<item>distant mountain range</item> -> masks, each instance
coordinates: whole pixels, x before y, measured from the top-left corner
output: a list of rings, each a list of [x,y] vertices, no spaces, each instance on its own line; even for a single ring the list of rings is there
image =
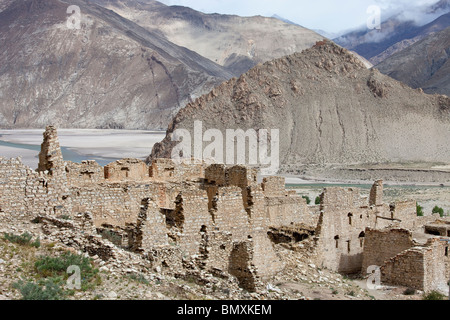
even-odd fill
[[[334,39],[335,42],[350,50],[354,51],[370,61],[375,66],[392,55],[425,38],[430,34],[441,31],[450,26],[450,0],[442,0],[433,5],[423,9],[424,11],[420,13],[423,16],[432,17],[437,16],[437,18],[426,24],[422,25],[412,18],[402,13],[397,14],[383,21],[380,30],[370,30],[366,27],[348,33]]]
[[[259,63],[261,63],[309,48],[324,37],[315,32],[287,21],[259,16],[251,17],[242,17],[234,15],[206,14],[199,12],[187,7],[177,6],[168,6],[154,0],[91,0],[94,2],[109,9],[113,10],[122,16],[136,23],[150,31],[159,33],[175,44],[188,48],[224,67],[237,77]]]
[[[424,39],[393,55],[376,66],[381,72],[407,84],[413,88],[421,88],[427,93],[438,93],[450,96],[450,26],[447,29],[430,35]]]
[[[17,0],[0,13],[0,109],[0,126],[5,127],[43,127],[48,124],[64,127],[97,128],[164,128],[175,111],[197,96],[230,78],[232,74],[217,64],[188,49],[175,45],[159,34],[151,32],[109,10],[86,1],[76,0],[65,1],[53,0]],[[81,28],[72,30],[67,27],[67,9],[72,4],[81,8]]]
[[[310,47],[323,37],[312,31],[271,18],[256,17],[248,18],[215,14],[207,15],[185,7],[167,6],[156,1],[120,0],[0,0],[0,126],[4,128],[16,128],[45,127],[48,123],[61,127],[94,128],[165,129],[176,112],[188,103],[223,82],[246,71],[257,64]],[[70,5],[79,6],[81,11],[81,27],[78,31],[67,28],[68,15],[67,10]]]

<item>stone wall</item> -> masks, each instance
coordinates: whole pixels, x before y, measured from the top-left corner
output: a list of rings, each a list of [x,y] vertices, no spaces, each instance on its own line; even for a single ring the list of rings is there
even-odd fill
[[[122,159],[124,160],[119,160],[104,167],[104,175],[105,179],[112,181],[142,181],[149,180],[149,169],[147,165],[143,161],[136,159]]]
[[[439,239],[430,239],[426,245],[422,247],[414,247],[401,253],[390,259],[381,267],[382,283],[405,286],[427,292],[435,290],[445,293],[448,293],[448,245]]]
[[[402,229],[403,228],[411,230],[415,228],[415,222],[417,215],[417,201],[412,200],[396,202],[395,201],[393,213],[393,218],[401,221],[399,225]]]
[[[32,174],[32,170],[22,164],[21,159],[12,159],[8,160],[3,158],[0,158],[0,211],[6,212],[17,215],[18,214],[26,214],[28,210],[25,191],[31,191],[31,195],[33,195],[32,190],[27,189],[28,180],[28,176]]]
[[[355,189],[335,188],[326,188],[321,196],[321,213],[317,230],[318,242],[316,250],[319,258],[318,264],[332,270],[343,273],[356,273],[361,272],[364,244],[365,231],[367,227],[374,227],[376,222],[376,210],[372,207],[368,207],[367,199],[360,196],[359,190]]]
[[[155,180],[168,182],[169,181],[175,182],[190,181],[198,181],[205,177],[205,171],[206,165],[204,162],[193,159],[190,161],[185,162],[177,163],[170,159],[155,159],[152,163],[149,169],[149,176]]]
[[[82,163],[74,163],[70,161],[65,162],[65,167],[68,183],[71,186],[78,186],[96,184],[105,181],[105,175],[104,168],[99,165],[96,161],[82,161]]]
[[[411,249],[410,249],[403,252],[386,262],[386,264],[381,267],[381,278],[382,284],[398,285],[420,290],[424,290],[425,286],[425,252],[429,249],[416,247]]]
[[[403,229],[389,229],[379,230],[367,228],[365,232],[364,249],[362,268],[363,275],[370,265],[380,267],[388,260],[402,252],[413,247],[414,245],[411,232]]]

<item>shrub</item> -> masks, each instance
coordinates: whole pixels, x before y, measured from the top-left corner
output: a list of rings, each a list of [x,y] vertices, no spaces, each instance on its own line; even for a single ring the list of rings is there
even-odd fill
[[[435,214],[437,213],[441,216],[439,217],[444,217],[444,210],[441,208],[437,206],[436,205],[433,209],[432,213]]]
[[[51,278],[49,279],[42,280],[37,283],[31,282],[32,281],[25,282],[21,280],[13,284],[13,287],[17,289],[21,292],[23,300],[64,300],[64,293],[61,287],[61,279],[53,279]]]
[[[436,291],[432,291],[423,296],[423,300],[444,300],[445,296],[442,294]]]
[[[149,282],[142,274],[138,273],[133,273],[128,276],[131,280],[137,281],[135,282],[141,283],[147,285],[149,284]]]
[[[53,257],[45,256],[38,259],[35,263],[35,269],[40,276],[45,277],[62,277],[66,280],[68,278],[67,269],[71,266],[78,266],[80,269],[82,279],[81,280],[81,286],[83,291],[87,291],[86,290],[99,282],[98,269],[94,269],[90,259],[83,256],[70,253],[65,253],[58,257]]]
[[[316,196],[315,203],[316,205],[320,205],[321,203],[321,199],[319,195],[317,198]]]
[[[308,205],[311,203],[311,199],[307,196],[302,196],[303,199],[305,199]]]
[[[26,232],[21,235],[20,236],[12,234],[6,233],[4,233],[4,239],[12,243],[15,243],[21,245],[27,246],[31,246],[37,248],[41,247],[40,246],[40,239],[38,238],[33,242],[31,242],[32,238],[32,235],[27,232]]]
[[[418,203],[417,206],[417,216],[422,217],[424,216],[423,207],[421,207]]]

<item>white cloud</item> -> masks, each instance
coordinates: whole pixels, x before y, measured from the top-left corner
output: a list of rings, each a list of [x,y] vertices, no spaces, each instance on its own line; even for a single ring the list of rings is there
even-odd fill
[[[438,0],[344,0],[340,1],[336,0],[317,0],[313,1],[309,0],[159,0],[167,5],[183,5],[207,13],[237,14],[243,16],[251,16],[256,15],[271,16],[276,14],[306,27],[313,29],[321,29],[330,32],[335,32],[346,30],[365,25],[368,18],[367,8],[372,5],[377,5],[381,7],[382,11],[382,19],[389,17],[393,14],[403,12],[404,18],[412,18],[423,23],[433,18],[432,17],[423,15],[423,7],[431,5],[438,2]]]

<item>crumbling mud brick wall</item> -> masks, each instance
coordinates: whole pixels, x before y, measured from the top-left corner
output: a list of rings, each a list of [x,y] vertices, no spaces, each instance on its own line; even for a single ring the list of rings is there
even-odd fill
[[[435,220],[437,219],[432,217],[433,221],[427,221],[427,223],[425,223],[425,233],[430,235],[434,235],[444,237],[450,237],[450,222],[439,219]],[[427,219],[430,220],[432,219]]]
[[[56,177],[61,177],[61,179],[66,179],[65,174],[65,166],[60,146],[56,128],[52,126],[48,126],[43,134],[43,142],[41,145],[41,150],[39,154],[39,160],[38,171],[41,172],[48,171],[49,175]]]
[[[205,177],[205,172],[206,164],[202,161],[192,159],[189,161],[184,161],[177,163],[170,159],[155,159],[152,163],[149,169],[149,176],[157,181],[175,182],[190,181],[198,181]]]
[[[0,158],[0,196],[0,211],[11,214],[26,214],[28,210],[27,207],[25,191],[27,187],[28,177],[33,171],[21,163],[21,159],[8,159]],[[30,196],[33,196],[32,192]]]
[[[71,204],[75,211],[80,212],[92,212],[96,226],[99,227],[104,224],[125,227],[127,223],[135,223],[139,214],[142,200],[148,198],[158,199],[155,188],[149,184],[106,183],[83,187],[72,187],[70,199]]]
[[[124,160],[119,160],[104,167],[104,176],[106,180],[113,181],[142,181],[149,180],[149,169],[145,162],[137,159],[122,159]]]
[[[266,196],[275,197],[281,197],[286,196],[285,178],[283,177],[265,177],[262,183],[262,187]]]
[[[148,252],[154,248],[167,246],[169,244],[168,233],[166,227],[166,218],[157,204],[154,200],[148,198],[142,200],[139,214],[137,219],[136,224],[127,224],[129,243],[129,248],[135,252]]]
[[[104,182],[105,178],[104,168],[95,161],[84,161],[81,163],[74,163],[70,161],[66,161],[65,166],[66,174],[69,186],[79,186],[97,184],[101,182]]]
[[[446,244],[438,239],[430,239],[426,246],[420,247],[414,247],[405,251],[390,259],[381,267],[381,282],[387,284],[405,286],[426,292],[434,290],[448,292],[447,282],[448,280],[448,271],[446,267],[448,257],[445,256],[448,251],[446,249]]]
[[[242,193],[242,189],[238,187],[220,187],[213,201],[213,214],[212,214],[215,225],[220,231],[230,233],[233,241],[243,241],[248,238],[250,227],[250,218],[244,207]]]
[[[409,200],[407,201],[403,201],[395,202],[392,209],[392,218],[400,220],[399,225],[400,228],[404,228],[410,230],[415,229],[415,225],[417,214],[417,202],[413,200]]]
[[[167,228],[171,230],[171,238],[181,249],[188,257],[199,253],[202,239],[210,232],[214,230],[212,217],[208,209],[209,198],[206,191],[193,188],[189,188],[182,191],[177,198],[175,210],[165,210],[166,222]]]
[[[388,260],[394,257],[400,253],[415,246],[412,238],[412,234],[410,231],[403,229],[389,229],[379,230],[367,228],[365,232],[364,248],[362,268],[362,273],[364,274],[370,266],[374,266],[381,267]]]
[[[376,220],[376,213],[373,207],[368,207],[367,198],[362,198],[358,189],[332,188],[326,188],[321,196],[321,214],[317,231],[318,240],[316,249],[319,259],[318,263],[322,266],[335,271],[343,273],[356,273],[360,271],[362,266],[362,257],[364,245],[365,231],[368,226],[374,227]]]
[[[317,225],[318,215],[316,220],[310,220],[310,215],[306,200],[294,193],[289,194],[286,190],[285,177],[268,177],[263,179],[262,186],[265,198],[265,203],[267,224],[276,228],[290,225],[292,223],[297,224],[301,223]]]

